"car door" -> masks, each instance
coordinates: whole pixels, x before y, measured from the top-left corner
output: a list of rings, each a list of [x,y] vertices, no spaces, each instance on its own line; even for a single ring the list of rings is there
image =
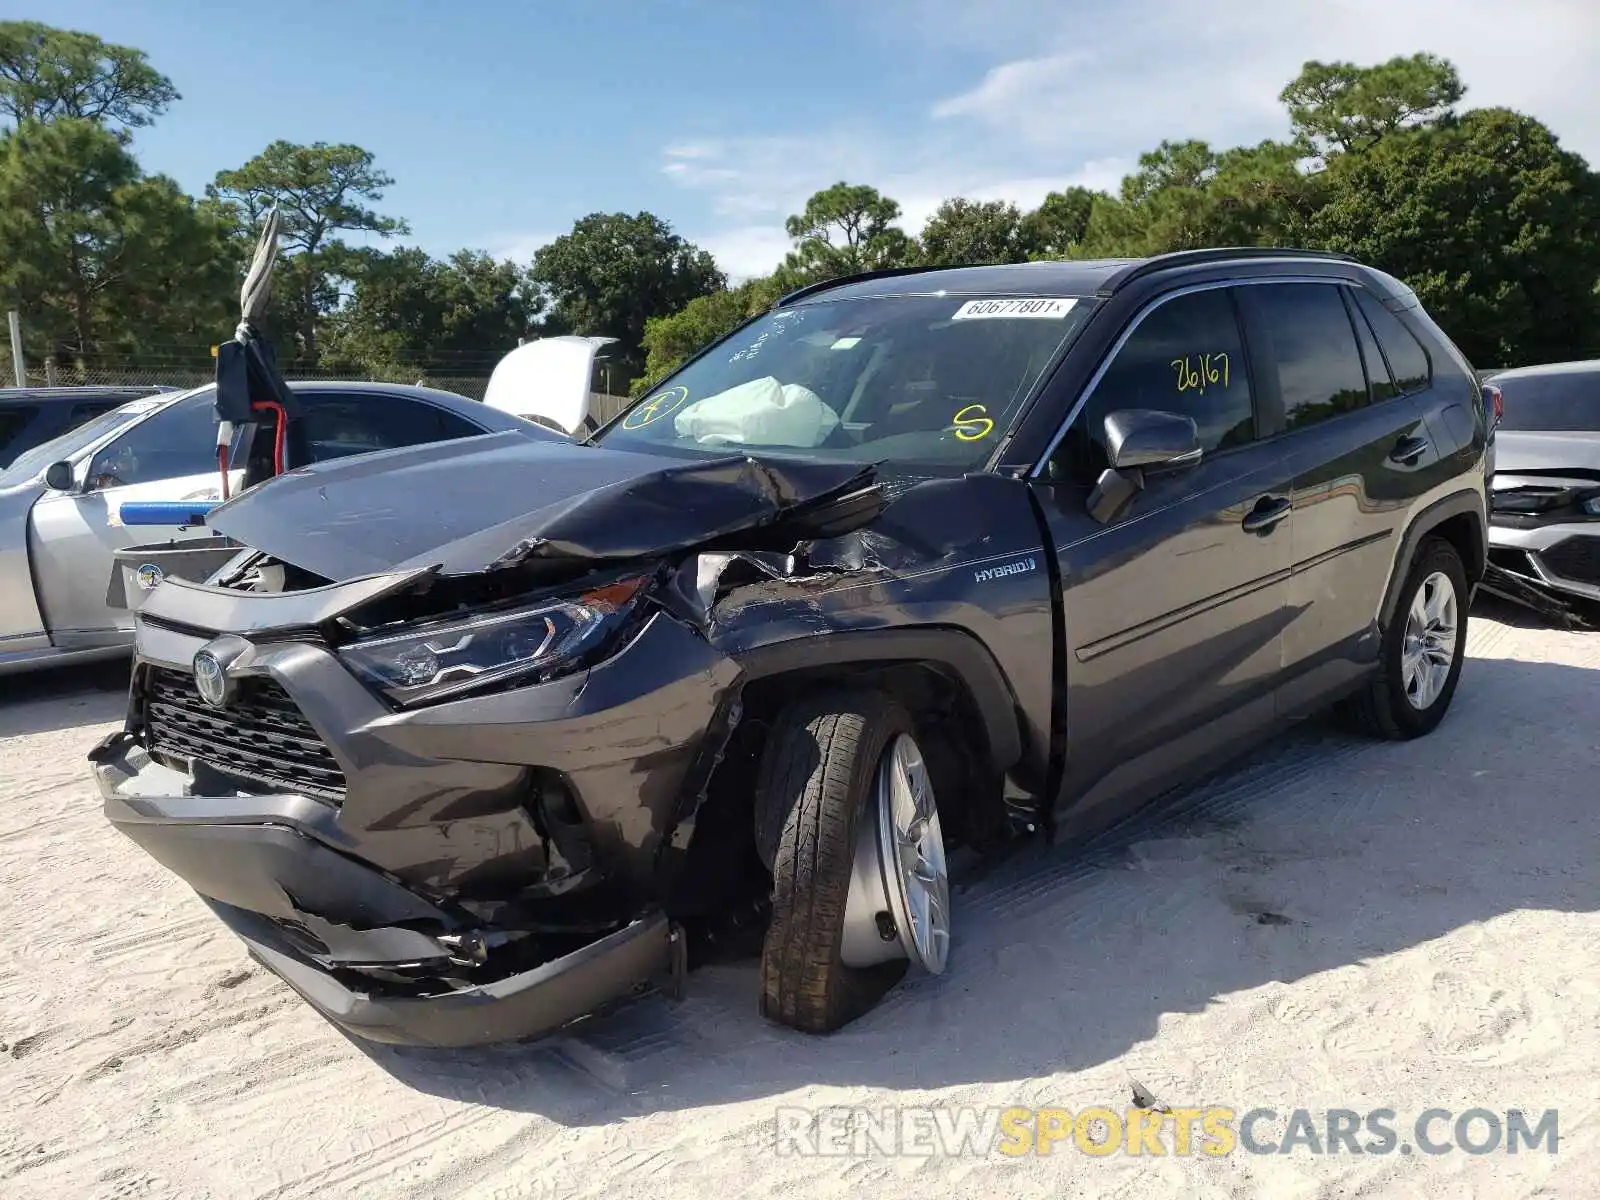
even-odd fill
[[[158,411],[101,447],[81,470],[78,491],[47,493],[34,504],[29,523],[29,554],[42,617],[55,645],[67,648],[114,644],[132,633],[133,613],[107,606],[106,595],[117,550],[143,543],[202,536],[205,529],[130,527],[121,524],[120,507],[128,501],[220,498],[212,394],[208,391],[187,397]]]
[[[1034,485],[1055,552],[1065,643],[1065,770],[1058,802],[1058,829],[1068,832],[1100,826],[1130,806],[1231,751],[1272,722],[1287,606],[1292,471],[1271,441],[1271,413],[1259,409],[1233,288],[1213,285],[1170,294],[1136,316],[1094,378]],[[1106,414],[1126,409],[1159,409],[1191,416],[1199,431],[1203,457],[1191,466],[1149,474],[1124,511],[1104,523],[1089,514],[1085,497],[1107,463],[1102,427]]]
[[[365,390],[337,391],[302,392],[303,415],[291,428],[291,465],[296,465],[480,434],[485,430],[464,418],[441,407],[403,394]]]
[[[1289,603],[1292,619],[1284,631],[1285,679],[1279,705],[1285,716],[1302,716],[1320,707],[1327,697],[1368,672],[1379,648],[1375,620],[1409,507],[1426,484],[1438,455],[1414,387],[1409,391],[1396,383],[1349,285],[1333,281],[1263,283],[1240,292],[1248,335],[1262,365],[1261,385],[1264,397],[1283,414],[1282,449],[1294,466]]]

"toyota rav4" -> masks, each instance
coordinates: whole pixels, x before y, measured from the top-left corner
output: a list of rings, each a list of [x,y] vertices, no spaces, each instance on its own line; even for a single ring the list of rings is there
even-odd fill
[[[1468,604],[1485,564],[1487,426],[1474,371],[1402,283],[1347,258],[1287,250],[1208,250],[1148,259],[885,272],[809,286],[709,347],[587,440],[495,434],[311,465],[247,490],[210,515],[240,553],[203,584],[168,578],[143,603],[126,725],[92,754],[109,821],[190,884],[260,960],[342,1028],[373,1040],[456,1045],[520,1038],[558,1027],[652,981],[669,981],[746,930],[760,939],[760,1011],[802,1031],[830,1031],[868,1009],[909,968],[938,973],[955,959],[947,854],[958,845],[980,852],[1029,833],[1080,839],[1291,722],[1335,706],[1378,737],[1415,738],[1441,722],[1462,672]]]

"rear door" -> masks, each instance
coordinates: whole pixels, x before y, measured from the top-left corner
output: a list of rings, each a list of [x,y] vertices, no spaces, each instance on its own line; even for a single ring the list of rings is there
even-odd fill
[[[1058,803],[1058,829],[1069,834],[1097,827],[1272,723],[1281,661],[1290,559],[1291,469],[1270,435],[1270,415],[1259,411],[1233,288],[1212,286],[1163,297],[1135,317],[1096,378],[1033,486],[1055,550],[1065,634],[1065,774]],[[1110,411],[1140,408],[1180,412],[1196,419],[1204,454],[1199,464],[1150,477],[1125,511],[1104,525],[1089,515],[1084,499],[1106,464],[1102,422]]]
[[[1282,450],[1294,465],[1292,542],[1293,561],[1284,649],[1287,672],[1281,703],[1286,715],[1298,715],[1368,669],[1378,650],[1375,619],[1408,512],[1439,458],[1420,403],[1428,375],[1426,365],[1408,364],[1405,387],[1395,381],[1350,286],[1331,281],[1262,283],[1241,292],[1250,337],[1263,365],[1262,393],[1283,416]]]

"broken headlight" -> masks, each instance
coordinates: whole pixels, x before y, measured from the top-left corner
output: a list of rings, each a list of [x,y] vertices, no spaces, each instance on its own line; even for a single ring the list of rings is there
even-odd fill
[[[575,663],[606,640],[626,618],[642,580],[636,579],[595,590],[579,598],[419,625],[403,633],[355,641],[339,649],[339,656],[352,671],[403,707],[442,699],[529,674],[548,677]]]

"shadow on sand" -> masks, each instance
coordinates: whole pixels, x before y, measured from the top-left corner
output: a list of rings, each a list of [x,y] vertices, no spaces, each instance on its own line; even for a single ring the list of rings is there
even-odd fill
[[[18,675],[0,676],[0,738],[51,732],[88,724],[117,720],[124,714],[129,686],[130,662],[123,658],[109,661],[44,670]]]
[[[1163,1014],[1199,1012],[1219,997],[1388,955],[1519,909],[1590,911],[1600,902],[1600,804],[1595,804],[1600,670],[1494,658],[1472,658],[1448,721],[1432,736],[1412,743],[1380,745],[1312,724],[1217,777],[1158,805],[1082,848],[1031,846],[957,891],[956,951],[945,975],[903,983],[878,1009],[831,1037],[813,1038],[778,1029],[757,1016],[754,965],[710,968],[690,975],[684,1002],[650,996],[542,1042],[464,1051],[435,1051],[363,1045],[362,1050],[395,1077],[425,1092],[588,1126],[655,1111],[777,1096],[806,1084],[923,1088],[1018,1079],[1105,1063],[1155,1035]]]

